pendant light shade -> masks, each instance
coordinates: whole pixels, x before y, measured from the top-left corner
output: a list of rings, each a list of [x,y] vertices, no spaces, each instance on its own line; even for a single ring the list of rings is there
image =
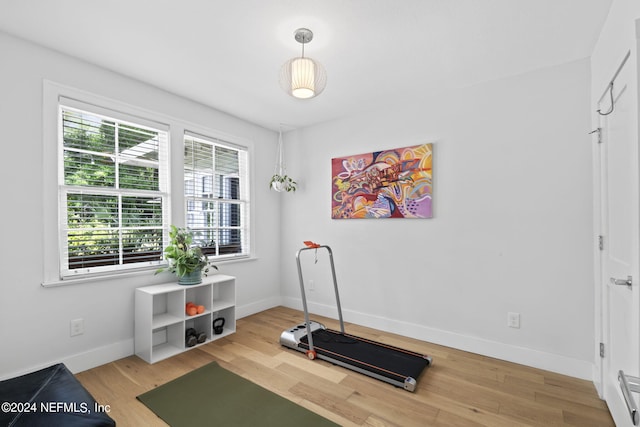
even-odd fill
[[[280,85],[288,94],[296,98],[305,99],[312,98],[320,94],[325,89],[327,77],[324,67],[318,62],[308,57],[304,57],[304,45],[312,40],[313,34],[310,30],[302,28],[295,31],[295,39],[302,44],[302,53],[301,57],[291,59],[282,66],[280,73]]]

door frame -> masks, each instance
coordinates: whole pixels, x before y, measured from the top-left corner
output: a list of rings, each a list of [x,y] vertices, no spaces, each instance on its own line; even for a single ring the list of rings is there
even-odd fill
[[[607,237],[604,228],[602,211],[604,202],[603,198],[604,190],[603,169],[603,148],[607,142],[604,136],[601,126],[600,108],[595,111],[594,120],[597,127],[590,134],[592,138],[592,156],[593,222],[594,237],[593,246],[595,301],[594,299],[595,313],[595,326],[594,367],[593,378],[599,397],[604,398],[602,386],[605,366],[603,362],[603,357],[608,343],[605,328],[606,300],[603,292],[602,279],[602,260],[603,246]],[[610,87],[620,72],[627,64],[631,52],[627,51],[620,65],[597,102],[596,108],[609,96]]]
[[[605,329],[609,322],[604,318],[607,314],[605,304],[609,304],[603,291],[602,276],[602,252],[600,248],[600,236],[604,235],[602,228],[602,207],[603,197],[602,190],[603,180],[601,175],[602,147],[600,143],[601,136],[599,114],[594,111],[593,120],[597,127],[596,131],[592,131],[593,202],[593,220],[594,238],[593,242],[594,270],[594,292],[595,322],[594,335],[595,339],[594,356],[593,382],[600,398],[604,399],[605,379],[607,372],[607,362],[601,356],[601,344],[604,345],[604,357],[607,357],[608,340],[608,333]],[[637,145],[640,141],[640,121],[638,117],[640,110],[640,97],[639,93],[640,81],[638,61],[640,57],[640,20],[635,20],[636,33],[635,46],[633,45],[615,75],[613,81],[623,66],[630,67],[631,77],[629,81],[632,105],[635,105],[635,112],[631,115],[636,119],[630,125]],[[634,187],[634,192],[638,194],[635,203],[634,209],[637,233],[640,228],[640,205],[640,184],[637,178]],[[640,157],[635,162],[635,177],[640,178]],[[602,102],[608,94],[609,84],[607,88],[596,104]],[[637,324],[640,317],[640,313],[634,313],[633,318]],[[634,288],[632,298],[638,298],[638,290]],[[634,277],[634,287],[638,287],[638,277]],[[604,244],[607,245],[606,234]],[[635,307],[640,307],[637,301]],[[640,154],[639,149],[636,154]]]

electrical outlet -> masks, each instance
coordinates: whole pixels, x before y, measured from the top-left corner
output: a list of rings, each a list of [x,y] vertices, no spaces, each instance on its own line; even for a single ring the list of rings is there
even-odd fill
[[[315,291],[315,285],[314,280],[309,280],[309,290],[311,291]]]
[[[510,312],[508,314],[508,321],[507,323],[508,327],[515,328],[520,328],[520,313]]]
[[[71,320],[70,323],[70,335],[71,337],[83,334],[84,332],[84,326],[83,319],[79,319]]]

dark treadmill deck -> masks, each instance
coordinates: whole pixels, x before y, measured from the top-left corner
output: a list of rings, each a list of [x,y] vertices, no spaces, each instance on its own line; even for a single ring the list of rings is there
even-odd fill
[[[319,355],[334,359],[350,366],[354,366],[366,371],[371,372],[399,383],[403,382],[409,377],[416,380],[425,368],[430,365],[430,359],[425,355],[352,335],[329,329],[320,329],[312,332],[314,350]],[[300,346],[305,349],[309,349],[308,338],[305,334],[300,340]]]

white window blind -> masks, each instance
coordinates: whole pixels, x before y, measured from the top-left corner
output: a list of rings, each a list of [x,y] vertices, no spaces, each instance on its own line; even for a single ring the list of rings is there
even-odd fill
[[[212,259],[219,259],[248,256],[250,252],[249,243],[249,222],[248,149],[220,140],[187,133],[184,140],[184,177],[187,227],[194,231],[195,240]]]
[[[163,232],[168,226],[168,160],[167,156],[168,132],[162,125],[149,126],[149,122],[133,117],[128,120],[122,120],[123,114],[88,105],[78,106],[78,102],[61,100],[59,142],[61,164],[59,168],[60,226],[60,260],[62,277],[130,269],[159,264],[162,260],[164,243]]]

